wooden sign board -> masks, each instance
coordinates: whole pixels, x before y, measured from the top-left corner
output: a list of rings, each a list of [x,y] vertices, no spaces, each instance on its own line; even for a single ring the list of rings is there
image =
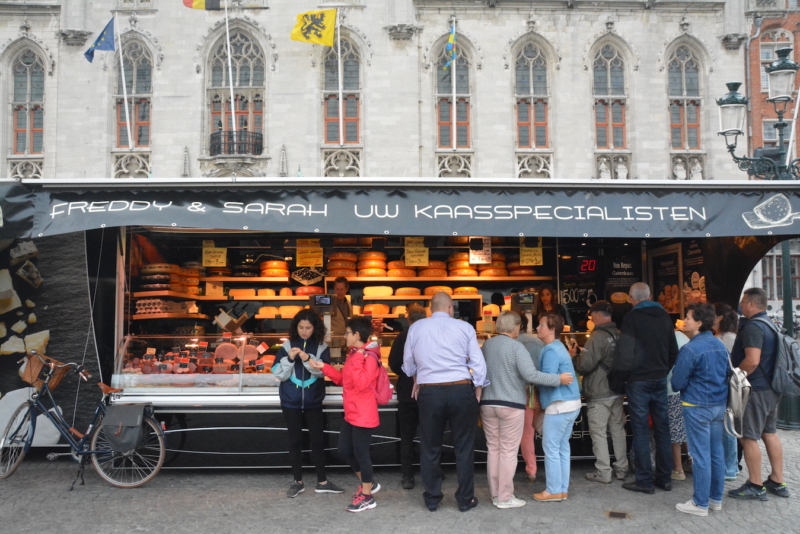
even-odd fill
[[[520,266],[543,266],[543,247],[520,247]]]
[[[428,266],[429,262],[429,249],[425,247],[415,246],[412,247],[406,246],[405,251],[404,262],[407,267]]]
[[[323,267],[323,249],[318,247],[309,247],[307,248],[298,248],[296,252],[296,263],[297,267]]]
[[[204,247],[202,250],[202,265],[205,267],[227,267],[227,248],[215,247]]]

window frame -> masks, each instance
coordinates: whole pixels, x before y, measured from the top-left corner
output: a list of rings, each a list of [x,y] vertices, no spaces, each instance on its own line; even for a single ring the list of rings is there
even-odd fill
[[[599,45],[596,49],[592,63],[592,73],[593,119],[595,126],[595,150],[630,151],[627,135],[627,118],[628,110],[627,102],[629,98],[627,62],[621,49],[613,43],[606,42]],[[621,94],[614,94],[613,82],[614,72],[613,68],[615,59],[620,62],[622,77]],[[600,61],[604,62],[606,88],[599,88],[595,85]],[[598,104],[605,106],[606,122],[597,121]],[[619,104],[621,108],[621,121],[614,122],[614,104]],[[617,128],[621,128],[622,138],[622,146],[616,146],[614,135]],[[606,144],[601,146],[598,133],[601,128],[605,129],[606,137]],[[607,47],[615,53],[609,58],[605,57],[604,53]],[[603,93],[597,89],[603,89]]]
[[[792,298],[793,300],[800,299],[800,255],[794,254],[790,254],[790,271]],[[775,260],[774,270],[775,274],[775,290],[776,300],[783,300],[783,273],[782,256],[773,256]],[[781,258],[779,262],[778,258]]]
[[[32,47],[27,46],[16,53],[9,69],[10,97],[10,105],[12,120],[11,129],[13,140],[13,146],[10,151],[12,156],[40,155],[44,153],[44,135],[45,127],[44,122],[46,69],[44,60]],[[16,68],[21,64],[26,71],[25,94],[23,100],[17,99],[16,80]],[[41,84],[41,99],[34,99],[33,91],[35,82],[32,74],[38,71]],[[41,135],[41,149],[34,152],[36,133]],[[19,150],[19,137],[21,133],[26,145],[23,150]],[[37,128],[35,118],[37,112],[41,113],[41,127]],[[30,64],[23,63],[23,57],[29,54],[34,58]],[[19,127],[20,116],[24,117],[25,123],[23,128]]]
[[[550,149],[549,121],[550,117],[549,103],[551,90],[551,83],[548,58],[541,43],[529,40],[520,46],[515,56],[514,67],[514,86],[515,108],[516,136],[517,149],[535,150]],[[545,93],[538,93],[535,88],[534,68],[538,63],[538,67],[543,67],[545,74]],[[521,92],[517,79],[517,71],[522,67],[524,62],[529,74],[528,92]],[[519,112],[522,101],[528,104],[528,121],[521,121]],[[544,121],[537,121],[537,103],[541,103],[544,108]],[[522,144],[520,132],[523,128],[527,128],[529,144]],[[537,131],[538,127],[543,127],[545,140],[544,144],[539,145]],[[534,49],[529,51],[536,54],[528,56],[529,47]]]
[[[115,148],[120,150],[147,149],[151,148],[153,132],[152,127],[152,105],[154,62],[152,53],[148,46],[139,39],[134,38],[125,40],[122,44],[123,66],[117,62],[115,66],[116,138]],[[140,87],[139,73],[142,68],[149,68],[149,87],[145,88]],[[127,129],[128,123],[125,113],[126,103],[130,114],[130,133],[134,140],[128,139],[127,143],[123,144],[123,133],[127,138]],[[125,82],[127,93],[127,102],[125,102],[125,94],[121,85],[122,81],[120,69],[126,67],[129,61],[131,71],[125,70]],[[140,120],[138,111],[143,102],[147,102],[148,110],[147,120]],[[139,127],[148,127],[147,143],[140,143]]]
[[[456,58],[448,68],[450,81],[450,87],[448,93],[440,92],[439,75],[434,76],[434,95],[437,127],[436,132],[436,145],[438,151],[473,150],[471,120],[472,108],[471,104],[472,96],[472,62],[470,56],[466,54],[462,44],[456,44]],[[451,59],[446,48],[449,40],[445,39],[438,45],[440,52],[434,64],[435,73],[445,65]],[[441,104],[445,101],[450,104],[450,113],[449,120],[441,121]],[[450,143],[445,146],[442,142],[441,127],[449,124],[450,132]],[[458,90],[460,69],[466,69],[466,91]],[[466,107],[466,119],[459,122],[458,115],[459,103],[464,103]],[[459,144],[459,130],[462,126],[466,130],[466,144]],[[456,42],[459,43],[463,36],[456,31]],[[455,91],[455,102],[453,102],[453,95]],[[455,121],[455,128],[452,127]]]
[[[702,78],[702,56],[694,47],[685,42],[679,42],[673,47],[667,62],[667,84],[670,150],[675,151],[699,151],[703,149],[701,119],[704,108],[704,100],[703,96],[704,86]],[[691,94],[687,87],[689,83],[688,67],[690,63],[695,65],[697,77],[697,83],[696,94]],[[680,80],[680,92],[673,92],[672,66],[674,62],[678,62],[679,66],[677,70]],[[679,109],[679,123],[673,122],[672,111],[672,105],[677,105]],[[673,132],[675,128],[680,128],[680,146],[675,146]],[[694,121],[690,122],[689,106],[694,106],[695,115]],[[696,143],[690,147],[691,131],[695,134]],[[684,48],[687,54],[684,59],[679,55]]]
[[[322,144],[326,146],[360,146],[363,142],[362,137],[362,120],[363,62],[360,49],[352,39],[342,34],[341,38],[342,56],[342,76],[347,73],[347,63],[354,60],[358,66],[357,88],[348,87],[342,77],[342,98],[341,117],[339,115],[339,91],[338,87],[339,51],[339,39],[335,42],[333,47],[325,53],[322,59],[322,121],[323,125]],[[329,60],[334,57],[336,58],[335,64],[337,85],[335,89],[328,88],[326,84]],[[348,117],[348,102],[355,98],[356,104],[356,117]],[[348,124],[355,124],[356,134],[356,140],[350,140],[348,136]],[[336,134],[334,140],[329,134],[329,126],[332,122],[336,124]],[[333,102],[337,113],[335,117],[331,117],[329,111]],[[345,139],[339,139],[341,133]]]

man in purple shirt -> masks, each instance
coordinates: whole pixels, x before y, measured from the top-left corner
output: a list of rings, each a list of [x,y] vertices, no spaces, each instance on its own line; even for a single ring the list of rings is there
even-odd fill
[[[482,387],[486,385],[486,364],[477,341],[475,330],[470,324],[453,318],[453,300],[447,293],[435,293],[431,300],[432,316],[415,322],[409,329],[405,345],[402,370],[409,376],[415,377],[418,399],[421,449],[420,470],[425,491],[423,495],[427,508],[434,512],[443,498],[440,460],[445,427],[449,422],[456,458],[457,475],[459,484],[455,497],[460,511],[465,512],[477,506],[478,502],[474,495],[474,443]]]

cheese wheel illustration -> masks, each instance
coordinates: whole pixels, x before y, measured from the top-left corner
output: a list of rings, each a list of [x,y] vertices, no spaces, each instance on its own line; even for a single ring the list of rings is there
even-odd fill
[[[423,270],[419,271],[418,276],[423,277],[443,277],[447,276],[447,271],[443,269],[434,269],[428,268]]]
[[[480,272],[480,276],[484,277],[499,276],[508,276],[508,271],[503,269],[487,269]]]
[[[398,269],[392,269],[388,270],[388,276],[405,277],[417,277],[417,272],[413,269],[400,268]]]
[[[378,269],[373,268],[369,269],[363,269],[358,271],[358,277],[386,277],[387,273],[385,269]]]
[[[386,262],[382,260],[375,260],[369,259],[371,260],[360,260],[357,265],[357,269],[359,270],[373,268],[382,269],[386,269]]]
[[[424,295],[432,295],[439,292],[444,292],[449,295],[453,295],[453,289],[447,286],[431,286],[424,289]]]
[[[449,271],[449,276],[478,276],[478,271],[474,269],[454,269]]]
[[[360,261],[373,259],[374,260],[379,260],[386,261],[386,254],[382,252],[372,251],[367,251],[358,254],[358,260]]]
[[[358,261],[358,255],[354,253],[346,252],[332,252],[328,257],[329,260],[340,260],[354,262]]]

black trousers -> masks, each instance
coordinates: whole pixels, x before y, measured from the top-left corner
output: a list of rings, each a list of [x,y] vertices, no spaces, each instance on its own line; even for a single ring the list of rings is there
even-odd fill
[[[421,476],[425,490],[423,494],[426,505],[438,505],[442,498],[442,476],[440,463],[443,439],[445,428],[448,423],[451,431],[456,462],[458,486],[455,496],[458,506],[467,506],[474,498],[474,440],[476,435],[479,406],[471,383],[447,386],[424,386],[420,388],[418,399],[421,447],[420,464]]]
[[[415,463],[414,442],[419,424],[419,411],[417,402],[414,401],[410,402],[399,402],[397,415],[399,420],[400,440],[400,457],[402,474],[404,478],[409,478],[413,477],[413,464]]]
[[[372,464],[370,456],[370,447],[373,428],[367,428],[355,426],[343,420],[340,430],[338,450],[338,454],[344,461],[348,462],[353,471],[357,473],[361,472],[361,481],[365,483],[373,483],[373,473]]]
[[[323,412],[322,408],[301,410],[302,409],[281,408],[286,422],[289,438],[289,452],[294,480],[302,482],[302,463],[303,427],[304,417],[308,429],[311,448],[311,458],[316,470],[318,482],[323,482],[327,480],[325,465],[324,434]]]

